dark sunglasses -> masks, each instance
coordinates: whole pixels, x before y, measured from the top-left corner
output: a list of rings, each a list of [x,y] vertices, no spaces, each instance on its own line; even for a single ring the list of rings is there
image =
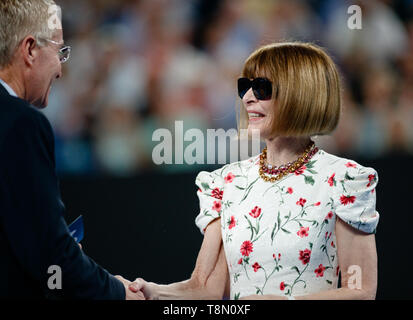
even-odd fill
[[[270,100],[272,96],[272,85],[271,81],[265,78],[256,78],[252,80],[245,78],[238,78],[238,95],[240,96],[241,100],[248,90],[252,87],[253,92],[255,97],[259,100]]]

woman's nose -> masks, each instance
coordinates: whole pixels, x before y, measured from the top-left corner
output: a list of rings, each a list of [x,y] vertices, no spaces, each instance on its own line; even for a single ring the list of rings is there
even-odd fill
[[[257,102],[257,99],[254,94],[252,88],[250,88],[245,94],[242,100],[243,100],[244,104],[248,105],[249,104]]]

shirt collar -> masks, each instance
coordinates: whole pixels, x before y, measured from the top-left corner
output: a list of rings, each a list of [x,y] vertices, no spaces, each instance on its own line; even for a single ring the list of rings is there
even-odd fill
[[[11,96],[18,97],[14,90],[5,82],[0,78],[0,83],[8,92]]]

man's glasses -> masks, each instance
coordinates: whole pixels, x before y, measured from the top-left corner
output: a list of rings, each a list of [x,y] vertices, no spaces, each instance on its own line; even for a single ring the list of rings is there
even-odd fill
[[[256,78],[252,80],[245,78],[238,78],[238,94],[240,97],[242,99],[248,90],[252,88],[254,96],[259,100],[270,100],[272,96],[272,85],[271,81],[265,78]]]
[[[58,54],[59,52],[59,59],[62,64],[68,61],[70,57],[71,50],[71,46],[64,46],[60,48]],[[43,40],[44,40],[50,43],[60,46],[63,44],[50,39],[42,38],[40,39]]]

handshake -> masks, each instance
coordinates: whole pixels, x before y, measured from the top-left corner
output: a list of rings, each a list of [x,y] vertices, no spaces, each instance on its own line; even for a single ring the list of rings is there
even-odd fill
[[[138,278],[132,282],[119,275],[114,277],[123,284],[125,293],[124,299],[129,300],[220,300],[229,296],[230,292],[230,285],[228,269],[221,237],[221,224],[220,219],[216,219],[210,223],[205,233],[203,244],[198,255],[195,267],[189,279],[182,281],[166,284],[159,284],[152,282],[148,282],[141,278]],[[116,295],[118,299],[124,295]]]
[[[149,283],[142,279],[138,278],[133,282],[132,282],[118,275],[114,277],[122,282],[125,287],[125,300],[153,300],[158,299],[155,294],[157,285],[155,284]]]

